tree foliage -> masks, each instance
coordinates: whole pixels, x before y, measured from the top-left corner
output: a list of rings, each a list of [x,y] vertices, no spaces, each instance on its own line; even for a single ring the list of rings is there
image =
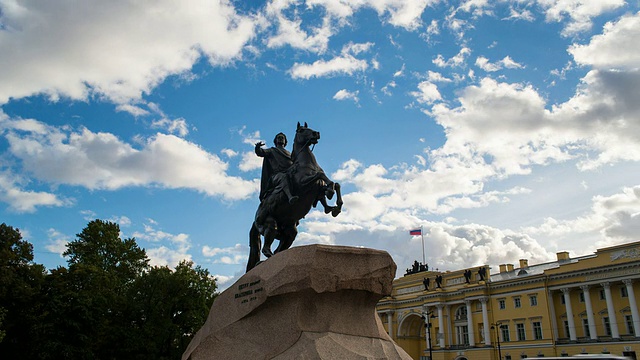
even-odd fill
[[[20,232],[16,229],[3,223],[0,227],[0,312],[3,318],[0,324],[0,330],[3,334],[3,338],[0,344],[0,354],[6,354],[21,350],[23,355],[30,350],[28,346],[31,340],[35,336],[33,324],[39,320],[39,302],[41,289],[45,276],[45,267],[33,263],[33,245],[22,239]]]
[[[216,283],[209,271],[184,260],[173,270],[167,267],[151,267],[145,251],[139,247],[133,238],[121,239],[119,225],[94,219],[68,245],[64,254],[68,260],[68,267],[59,267],[46,274],[42,266],[33,264],[32,245],[22,240],[18,230],[0,227],[0,258],[2,265],[16,274],[21,267],[31,268],[31,275],[20,279],[30,279],[28,296],[15,291],[4,291],[5,286],[19,281],[0,269],[0,315],[5,308],[5,317],[0,319],[0,336],[5,332],[5,339],[0,338],[0,353],[10,358],[67,359],[179,359],[191,338],[204,322],[216,294]],[[21,330],[14,325],[16,315],[23,316],[31,311]],[[33,277],[39,270],[40,278]],[[26,356],[25,349],[30,353]]]

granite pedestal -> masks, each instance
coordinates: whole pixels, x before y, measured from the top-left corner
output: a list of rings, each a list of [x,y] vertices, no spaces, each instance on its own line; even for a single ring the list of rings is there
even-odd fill
[[[338,246],[310,245],[292,248],[275,255],[251,270],[216,298],[206,322],[194,337],[183,356],[182,360],[228,359],[411,359],[405,351],[395,344],[385,331],[374,307],[381,298],[390,294],[396,266],[387,252],[370,249]]]

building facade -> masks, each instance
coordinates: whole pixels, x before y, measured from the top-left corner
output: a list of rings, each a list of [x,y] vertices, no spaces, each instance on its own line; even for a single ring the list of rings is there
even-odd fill
[[[408,270],[406,275],[394,281],[392,294],[378,302],[377,311],[388,334],[416,360],[431,358],[435,360],[512,360],[530,357],[572,356],[578,354],[595,354],[608,353],[636,358],[636,352],[640,353],[640,316],[636,299],[640,299],[640,242],[600,249],[592,255],[572,259],[567,252],[559,252],[555,262],[532,265],[525,259],[520,260],[519,267],[509,264],[499,265],[499,271],[494,273],[489,266],[442,272],[430,270],[425,266]]]

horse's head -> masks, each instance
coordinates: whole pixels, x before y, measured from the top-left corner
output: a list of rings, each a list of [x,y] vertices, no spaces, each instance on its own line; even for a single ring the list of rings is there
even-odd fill
[[[302,127],[298,122],[297,126],[296,134],[294,142],[299,146],[307,146],[311,144],[317,144],[320,137],[320,133],[308,127],[306,121]]]

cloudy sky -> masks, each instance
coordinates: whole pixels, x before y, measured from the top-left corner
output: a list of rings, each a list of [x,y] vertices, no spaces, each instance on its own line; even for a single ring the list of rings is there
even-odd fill
[[[318,243],[368,247],[387,250],[395,259],[400,277],[414,260],[422,261],[422,238],[409,236],[408,230],[423,227],[427,263],[433,268],[452,270],[487,264],[493,268],[525,258],[532,264],[553,260],[557,251],[569,251],[572,256],[586,255],[602,247],[640,240],[640,6],[637,1],[523,0],[304,0],[240,1],[206,0],[178,1],[0,0],[0,199],[3,222],[18,228],[34,246],[36,261],[51,269],[67,263],[60,254],[90,220],[97,218],[119,222],[124,237],[135,237],[155,264],[172,266],[187,258],[215,273],[223,289],[244,272],[248,249],[248,234],[257,204],[261,160],[252,152],[255,141],[270,143],[280,130],[292,140],[298,120],[322,133],[314,152],[327,174],[343,186],[345,211],[335,219],[315,209],[302,221],[296,245]]]

